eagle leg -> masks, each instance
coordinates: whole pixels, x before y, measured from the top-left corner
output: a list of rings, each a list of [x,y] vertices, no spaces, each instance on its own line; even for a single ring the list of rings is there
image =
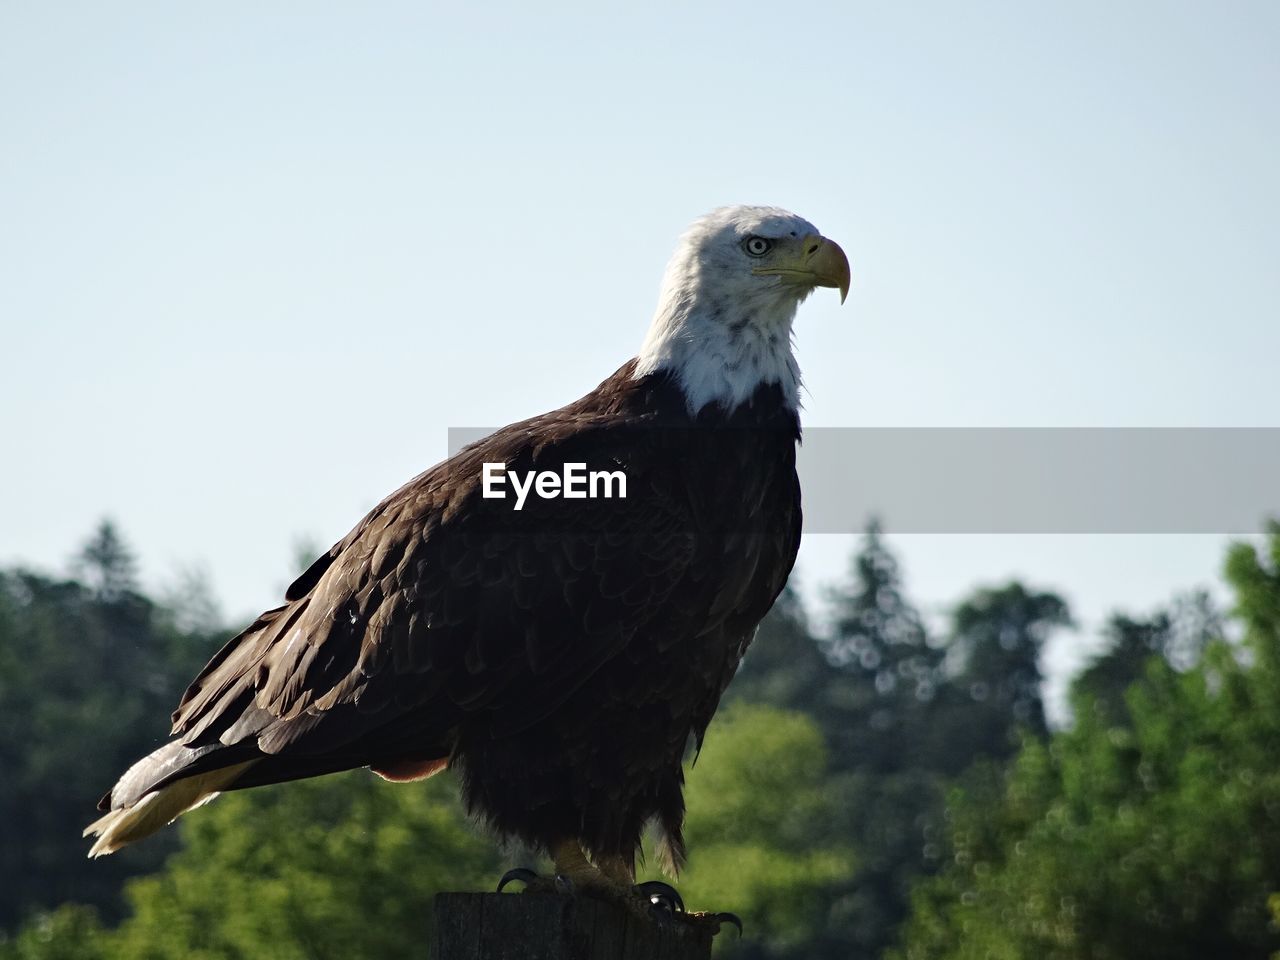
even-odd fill
[[[612,854],[596,857],[594,861],[599,868],[611,881],[622,887],[632,887],[635,883],[635,857],[621,854]]]
[[[591,862],[577,841],[570,839],[560,841],[552,845],[551,853],[557,875],[566,878],[577,888],[610,896],[616,896],[630,892],[630,882],[621,882]]]
[[[741,936],[743,927],[740,919],[733,913],[687,913],[681,896],[672,886],[661,881],[634,882],[634,868],[624,857],[607,857],[602,859],[599,866],[591,862],[576,840],[563,840],[552,845],[551,852],[555,868],[555,875],[547,878],[526,867],[513,868],[503,875],[496,890],[500,893],[510,882],[524,883],[527,892],[540,893],[574,894],[578,891],[618,903],[635,914],[659,923],[670,923],[677,917],[693,924],[714,924],[713,935],[726,922],[737,927]]]
[[[592,864],[576,841],[566,840],[553,845],[551,851],[555,869],[554,877],[545,877],[528,868],[522,867],[513,868],[503,875],[496,890],[500,893],[508,883],[519,881],[524,884],[527,892],[571,894],[579,889],[592,892],[610,898],[622,898],[630,893],[631,885],[629,880],[621,882]]]

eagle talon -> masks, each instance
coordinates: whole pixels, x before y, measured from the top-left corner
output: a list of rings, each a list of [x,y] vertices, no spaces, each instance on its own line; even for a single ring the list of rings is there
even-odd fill
[[[686,913],[686,909],[682,897],[672,886],[661,881],[644,881],[634,886],[633,890],[650,902],[656,910],[674,914]]]
[[[739,934],[740,939],[743,935],[744,931],[742,919],[732,912],[720,912],[711,915],[710,919],[720,924],[729,923],[736,927]]]
[[[507,884],[516,881],[523,883],[528,887],[543,879],[536,872],[528,868],[518,867],[509,870],[504,874],[497,885],[496,892],[501,893]]]
[[[542,876],[530,868],[518,867],[507,871],[499,881],[496,892],[501,893],[507,884],[514,882],[524,883],[527,892],[550,893],[565,895],[573,895],[575,891],[574,883],[569,877],[558,873],[551,877]]]

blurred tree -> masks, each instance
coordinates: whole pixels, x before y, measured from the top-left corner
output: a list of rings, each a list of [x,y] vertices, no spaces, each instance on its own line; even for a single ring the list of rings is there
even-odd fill
[[[745,940],[723,937],[719,950],[747,959],[880,957],[898,939],[897,957],[1245,957],[1277,950],[1267,902],[1280,891],[1280,775],[1272,771],[1280,729],[1280,531],[1277,526],[1264,551],[1234,547],[1226,564],[1246,648],[1224,644],[1221,617],[1204,595],[1193,595],[1144,620],[1116,616],[1109,625],[1113,645],[1075,685],[1076,727],[1047,739],[1039,690],[1038,656],[1049,633],[1071,622],[1061,599],[1014,584],[977,592],[956,608],[946,645],[935,641],[903,593],[897,564],[876,530],[869,531],[847,587],[833,595],[832,634],[815,639],[795,594],[786,592],[765,622],[689,777],[690,868],[679,884],[693,908],[736,909],[749,923]],[[391,957],[419,951],[428,936],[430,892],[443,887],[485,887],[501,869],[492,844],[467,826],[446,776],[420,787],[392,786],[357,773],[227,796],[182,825],[185,848],[162,870],[130,884],[133,915],[115,930],[103,930],[95,910],[70,905],[38,916],[0,949],[0,960],[346,956]],[[210,652],[209,617],[173,613],[138,594],[127,547],[98,530],[85,584],[0,572],[0,765],[0,816],[23,827],[0,845],[0,907],[18,914],[68,898],[105,906],[109,923],[120,878],[170,851],[175,830],[89,868],[78,835],[92,801],[123,765],[156,743],[178,690]],[[751,700],[784,704],[805,714],[751,705]]]
[[[1066,604],[1054,594],[1034,592],[1017,583],[978,592],[958,606],[946,644],[930,639],[919,613],[903,595],[898,565],[873,525],[855,562],[853,582],[843,596],[835,595],[836,626],[825,647],[842,670],[821,704],[828,709],[823,729],[832,729],[835,769],[848,775],[839,784],[844,812],[840,827],[854,837],[862,870],[832,906],[842,942],[829,938],[828,956],[880,957],[909,912],[911,886],[939,866],[946,785],[982,757],[1001,761],[1015,751],[1020,731],[1045,732],[1038,662],[1040,647],[1054,629],[1071,623]]]
[[[940,676],[943,651],[930,644],[920,615],[904,596],[898,563],[873,523],[852,560],[850,582],[827,593],[833,614],[830,634],[813,638],[802,618],[783,608],[773,631],[763,632],[743,671],[763,666],[773,683],[745,687],[742,695],[786,693],[788,704],[804,710],[817,722],[830,751],[833,776],[827,787],[836,809],[826,827],[829,836],[854,847],[859,870],[815,892],[827,921],[801,953],[807,957],[874,957],[888,944],[905,911],[910,882],[923,870],[924,833],[941,799],[935,775],[918,764],[919,751],[927,738],[928,710]]]
[[[945,750],[953,759],[948,772],[958,774],[979,756],[1002,760],[1016,752],[1023,732],[1042,738],[1047,732],[1041,689],[1043,679],[1039,664],[1042,647],[1055,628],[1070,627],[1071,620],[1066,603],[1054,593],[1031,591],[1017,581],[1000,588],[978,590],[953,611],[949,654],[954,665],[949,684],[951,697],[940,712],[951,722]]]
[[[833,671],[812,636],[805,611],[794,588],[788,584],[762,623],[752,644],[724,698],[726,704],[739,701],[765,704],[813,713],[815,694],[823,688]]]
[[[199,956],[204,960],[260,956],[268,943],[272,958],[304,960],[419,957],[430,940],[432,894],[442,889],[489,889],[501,872],[495,845],[469,826],[461,812],[452,778],[446,774],[422,785],[387,784],[361,770],[344,774],[225,795],[206,809],[180,822],[185,846],[159,874],[131,882],[128,895],[135,912],[112,937],[114,955],[140,960]]]
[[[856,857],[849,842],[830,828],[839,819],[838,796],[827,788],[827,751],[820,731],[809,717],[797,713],[739,702],[724,709],[711,725],[704,748],[688,778],[687,830],[691,860],[678,885],[692,909],[732,910],[743,916],[747,934],[740,942],[732,932],[717,939],[723,953],[737,957],[810,957],[829,923],[825,891],[853,877]]]
[[[225,619],[210,584],[210,576],[207,568],[202,565],[178,566],[172,573],[173,578],[158,599],[158,606],[162,609],[181,633],[207,635],[216,634],[222,630]]]
[[[108,935],[102,926],[95,908],[79,904],[64,904],[55,910],[37,915],[10,940],[0,933],[0,960],[111,960],[114,956]]]
[[[431,895],[442,889],[489,889],[503,868],[496,844],[466,823],[450,774],[420,785],[392,785],[357,772],[225,795],[179,824],[185,845],[160,872],[128,884],[133,913],[116,931],[102,931],[92,913],[69,906],[36,921],[0,952],[0,960],[53,960],[81,956],[98,960],[227,960],[269,955],[274,960],[391,960],[422,955],[431,935]],[[808,718],[776,709],[735,705],[717,719],[690,778],[687,827],[693,858],[680,886],[691,907],[732,908],[745,918],[750,936],[740,941],[731,933],[721,939],[721,951],[736,956],[801,956],[827,920],[814,892],[852,872],[852,853],[829,836],[833,798],[823,790],[826,752],[819,733]]]
[[[1161,657],[1177,669],[1187,669],[1196,664],[1210,642],[1223,636],[1224,620],[1205,590],[1178,596],[1169,611],[1161,610],[1144,619],[1136,619],[1122,613],[1113,614],[1102,631],[1109,647],[1075,678],[1071,688],[1072,710],[1094,709],[1110,724],[1128,724],[1129,718],[1125,697],[1130,686],[1141,679],[1151,657]]]
[[[817,708],[825,714],[824,727],[831,739],[837,768],[901,769],[904,749],[916,741],[914,734],[936,692],[944,651],[930,642],[918,611],[904,596],[898,562],[882,539],[878,524],[869,525],[859,552],[853,558],[851,583],[827,592],[834,616],[833,631],[820,642],[828,660],[838,668]]]
[[[73,562],[73,571],[84,583],[97,599],[110,602],[128,593],[136,593],[136,560],[120,535],[114,523],[105,518],[92,536],[81,549]]]
[[[1103,635],[1108,643],[1107,649],[1090,663],[1074,680],[1071,687],[1072,712],[1078,715],[1082,709],[1092,709],[1108,724],[1117,725],[1129,723],[1129,716],[1125,698],[1130,686],[1141,678],[1149,660],[1164,653],[1172,628],[1172,622],[1168,612],[1160,611],[1146,619],[1134,619],[1122,613],[1114,613],[1103,628]]]
[[[1280,742],[1280,656],[1280,527],[1271,534],[1269,562],[1250,546],[1233,547],[1226,564],[1249,654],[1243,659],[1225,642],[1210,643],[1197,666],[1180,673],[1165,657],[1149,656],[1124,697],[1128,726],[1116,726],[1105,708],[1080,710],[1073,729],[1059,734],[1046,746],[1029,737],[1008,774],[996,773],[955,793],[948,811],[948,868],[918,888],[898,958],[1151,958],[1260,957],[1280,946],[1267,901],[1280,887],[1280,775],[1274,764],[1275,743]],[[1152,637],[1166,635],[1147,626],[1132,631],[1131,646],[1145,652]]]
[[[6,826],[0,849],[0,928],[12,928],[26,913],[71,899],[103,907],[109,917],[120,912],[119,890],[125,877],[155,868],[176,846],[172,838],[90,866],[80,831],[95,815],[94,804],[123,768],[160,743],[167,732],[166,718],[188,680],[224,638],[216,633],[179,631],[165,611],[134,591],[133,558],[114,527],[104,523],[80,554],[80,567],[92,586],[21,571],[0,572],[0,770],[0,817]]]
[[[785,594],[763,625],[729,694],[743,700],[759,699],[803,710],[815,719],[830,750],[833,775],[828,786],[838,811],[827,827],[831,836],[852,843],[858,858],[858,873],[814,893],[825,906],[827,921],[820,934],[806,945],[805,957],[880,957],[908,912],[912,885],[937,867],[942,850],[944,798],[948,781],[982,756],[1002,760],[1016,749],[1020,729],[1044,730],[1037,656],[1050,631],[1070,622],[1065,603],[1053,594],[1033,592],[1017,584],[977,593],[957,609],[950,648],[931,640],[919,613],[904,594],[898,562],[873,523],[852,561],[850,582],[829,592],[833,624],[830,635],[815,639],[793,594]]]

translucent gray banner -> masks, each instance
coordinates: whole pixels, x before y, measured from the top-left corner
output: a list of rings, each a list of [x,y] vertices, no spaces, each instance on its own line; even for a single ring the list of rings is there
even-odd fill
[[[889,533],[1185,533],[1249,534],[1262,531],[1267,518],[1280,515],[1280,428],[808,428],[797,459],[803,490],[806,533],[857,533],[875,516]],[[460,428],[449,430],[450,454],[493,430]]]

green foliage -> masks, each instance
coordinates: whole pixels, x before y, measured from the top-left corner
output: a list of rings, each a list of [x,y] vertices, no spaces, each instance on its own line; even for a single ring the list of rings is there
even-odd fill
[[[131,882],[127,894],[135,912],[112,938],[112,951],[121,958],[233,958],[258,956],[265,943],[279,959],[420,956],[431,930],[431,898],[438,890],[485,888],[501,873],[495,845],[465,823],[451,778],[445,774],[425,784],[393,785],[358,772],[226,795],[180,821],[185,845],[161,873]]]
[[[78,904],[65,904],[52,911],[38,915],[11,940],[7,942],[0,940],[0,960],[110,960],[114,956],[96,910],[91,907]]]
[[[1066,603],[1055,594],[1034,592],[1015,582],[1001,588],[978,590],[954,611],[950,648],[959,666],[946,691],[951,695],[947,711],[964,724],[953,731],[970,739],[966,745],[950,743],[949,753],[963,758],[963,766],[952,771],[959,774],[975,756],[1003,759],[1015,752],[1025,732],[1041,738],[1048,732],[1041,696],[1040,652],[1054,629],[1072,625]]]
[[[761,625],[749,651],[724,698],[725,703],[741,701],[768,704],[786,709],[813,712],[815,696],[831,673],[831,667],[815,642],[803,607],[793,587],[788,584]]]
[[[806,712],[816,724],[829,751],[832,771],[823,789],[831,804],[831,815],[821,826],[831,841],[856,851],[857,868],[814,888],[809,909],[826,917],[816,935],[790,954],[778,947],[768,956],[876,956],[888,943],[905,914],[910,883],[926,868],[926,831],[941,810],[941,783],[934,770],[921,760],[931,752],[930,711],[942,676],[943,648],[930,642],[919,614],[903,593],[896,560],[873,525],[852,562],[850,582],[829,593],[835,621],[830,636],[814,639],[799,608],[784,602],[767,618],[730,691],[742,698],[771,695],[785,698],[782,704]]]
[[[374,959],[420,955],[430,939],[432,894],[442,889],[485,889],[502,871],[495,844],[467,824],[448,774],[422,785],[388,785],[361,771],[353,773],[227,795],[181,821],[184,846],[163,871],[128,884],[133,914],[117,931],[103,934],[90,914],[65,909],[29,927],[3,960],[83,955],[136,960],[224,960],[261,955],[264,943],[278,960],[326,960],[357,956]],[[728,903],[750,923],[752,946],[786,951],[814,938],[826,919],[815,907],[814,890],[849,876],[852,853],[830,842],[831,799],[823,790],[827,756],[819,733],[807,718],[772,708],[737,706],[718,721],[690,778],[688,831],[697,852],[681,886],[691,905],[719,908]]]
[[[500,874],[496,845],[466,823],[447,774],[427,784],[407,786],[383,783],[364,771],[320,779],[226,795],[180,822],[184,845],[161,872],[131,881],[126,892],[134,913],[116,931],[104,932],[89,909],[69,906],[37,919],[0,952],[0,960],[38,960],[79,957],[107,960],[224,960],[265,956],[287,960],[421,956],[431,934],[431,897],[441,889],[485,888]]]
[[[736,703],[717,716],[698,761],[687,777],[687,830],[692,858],[679,886],[693,908],[733,910],[747,920],[752,950],[768,949],[775,956],[800,951],[820,934],[827,922],[821,893],[832,885],[848,881],[853,875],[854,855],[847,842],[832,836],[830,826],[838,815],[835,796],[826,789],[827,754],[820,731],[808,717],[774,708]]]
[[[862,547],[853,559],[851,583],[828,592],[836,620],[832,634],[818,641],[831,664],[839,669],[831,674],[816,707],[833,745],[838,768],[848,770],[858,768],[888,771],[900,768],[903,743],[916,743],[927,705],[935,696],[945,651],[930,642],[919,613],[903,593],[897,561],[885,545],[875,524],[866,531]]]
[[[1198,663],[1208,645],[1223,634],[1223,620],[1205,591],[1200,591],[1176,598],[1171,610],[1157,612],[1149,618],[1137,619],[1121,613],[1114,614],[1105,626],[1104,635],[1109,642],[1108,650],[1098,657],[1073,681],[1071,691],[1073,711],[1077,714],[1091,710],[1100,714],[1109,724],[1127,724],[1130,719],[1125,697],[1131,685],[1141,680],[1148,663],[1154,658],[1161,658],[1171,665],[1185,669]]]
[[[1276,711],[1276,651],[1280,650],[1280,530],[1272,535],[1270,564],[1249,547],[1235,547],[1228,560],[1228,574],[1246,630],[1247,656],[1220,642],[1208,645],[1200,662],[1181,674],[1164,656],[1143,656],[1142,669],[1125,694],[1123,716],[1113,709],[1081,709],[1075,728],[1055,736],[1048,747],[1029,741],[1007,772],[992,770],[955,793],[948,808],[950,866],[918,889],[900,958],[1185,958],[1263,956],[1280,945],[1267,904],[1280,885],[1280,775],[1275,766],[1275,744],[1280,742],[1280,711]],[[1164,630],[1128,622],[1121,641],[1148,653]],[[1091,683],[1079,688],[1077,704],[1091,707]]]
[[[1065,603],[1054,594],[1035,592],[1019,584],[978,591],[955,610],[951,627],[945,637],[932,637],[903,590],[897,562],[873,525],[853,561],[851,582],[829,595],[836,616],[832,634],[819,641],[826,668],[806,679],[807,705],[831,747],[835,775],[827,786],[840,813],[830,826],[834,835],[848,838],[858,855],[860,869],[850,882],[825,891],[829,921],[820,938],[809,945],[809,956],[878,957],[890,946],[909,910],[912,885],[938,868],[946,790],[951,780],[981,758],[1004,759],[1014,752],[1024,732],[1045,733],[1038,664],[1040,648],[1053,630],[1071,624]],[[808,675],[816,673],[808,660],[796,659]]]
[[[1054,594],[1034,592],[1018,584],[979,592],[958,607],[947,637],[930,637],[921,616],[904,593],[898,563],[873,524],[852,562],[850,582],[828,593],[835,619],[830,635],[814,639],[801,609],[787,593],[763,625],[729,693],[741,700],[766,699],[806,712],[816,722],[830,751],[832,772],[824,788],[835,810],[825,828],[829,836],[856,850],[857,872],[814,890],[815,905],[826,915],[826,924],[798,955],[830,958],[879,957],[892,942],[909,909],[912,884],[936,870],[941,857],[946,789],[951,780],[979,758],[1005,759],[1015,751],[1025,730],[1044,733],[1037,660],[1042,643],[1054,630],[1070,623],[1065,603]]]
[[[1198,594],[1142,619],[1116,614],[1108,625],[1109,648],[1073,684],[1074,727],[1049,736],[1040,699],[1039,652],[1050,633],[1071,623],[1062,599],[1015,584],[977,591],[956,607],[947,633],[932,637],[903,591],[896,561],[873,528],[855,559],[849,583],[832,594],[832,631],[816,638],[796,597],[788,591],[766,620],[687,780],[689,867],[678,883],[692,909],[734,910],[747,921],[747,937],[722,936],[718,951],[747,960],[807,958],[1163,958],[1276,956],[1280,889],[1280,780],[1273,746],[1280,742],[1280,526],[1264,548],[1237,545],[1226,560],[1244,645],[1225,643],[1222,617]],[[162,606],[140,595],[119,533],[104,526],[80,555],[82,583],[0,571],[0,765],[0,817],[23,826],[0,843],[0,921],[31,920],[0,947],[0,960],[390,957],[421,956],[430,937],[430,897],[440,889],[485,889],[504,867],[495,843],[466,822],[448,774],[421,785],[389,785],[361,772],[227,795],[141,846],[90,865],[79,836],[93,800],[125,764],[158,743],[178,691],[215,645],[213,603],[197,582]],[[128,917],[116,926],[122,880],[141,872],[127,887]]]
[[[126,876],[155,869],[176,845],[172,837],[87,869],[81,831],[94,814],[93,804],[126,766],[159,744],[167,732],[167,717],[186,683],[224,637],[207,632],[179,630],[168,613],[134,590],[132,559],[115,529],[104,523],[81,554],[81,568],[89,584],[57,580],[24,571],[0,572],[0,799],[0,820],[6,827],[0,849],[0,929],[13,927],[25,914],[69,899],[102,907],[108,915],[119,915],[119,889]]]

